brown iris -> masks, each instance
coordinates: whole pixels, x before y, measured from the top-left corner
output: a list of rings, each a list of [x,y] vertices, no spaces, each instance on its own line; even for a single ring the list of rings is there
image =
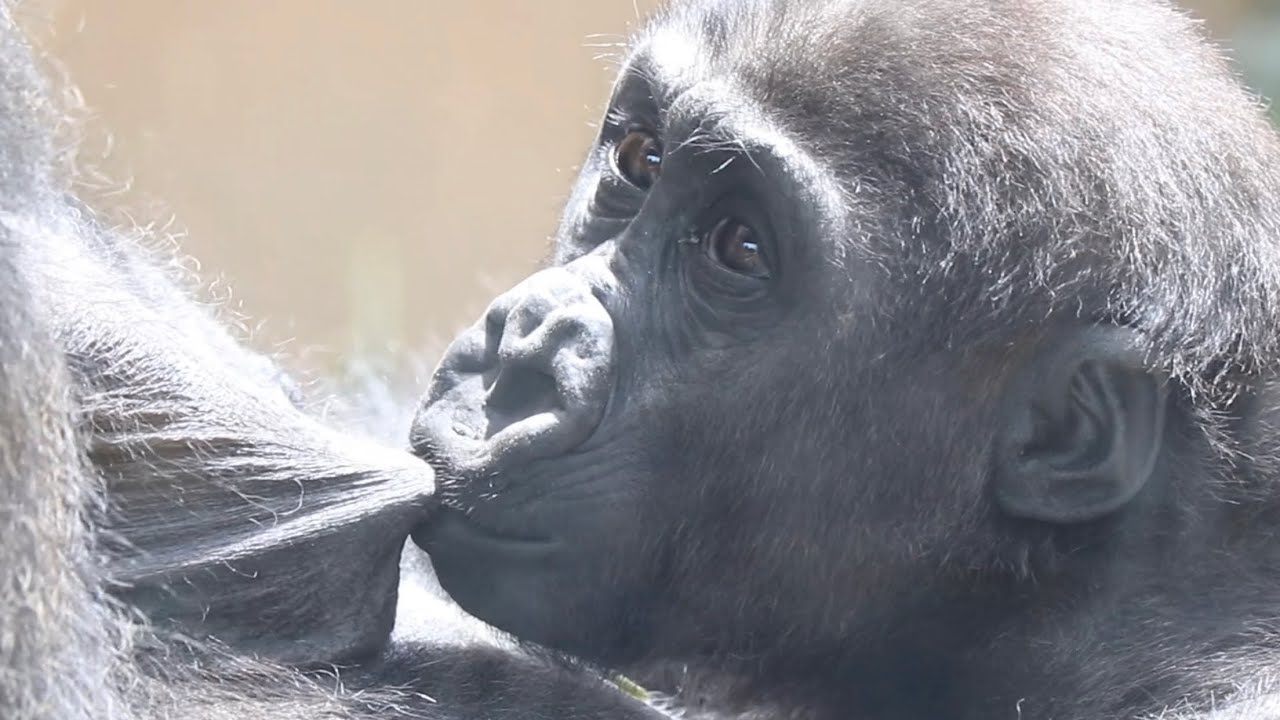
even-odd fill
[[[650,133],[639,130],[632,130],[617,145],[614,156],[614,162],[618,171],[627,182],[643,190],[649,189],[659,177],[662,158],[662,148],[657,139]]]
[[[762,278],[770,276],[770,270],[761,252],[760,243],[751,227],[735,219],[727,217],[719,221],[707,235],[707,248],[715,260],[729,270],[747,276]]]

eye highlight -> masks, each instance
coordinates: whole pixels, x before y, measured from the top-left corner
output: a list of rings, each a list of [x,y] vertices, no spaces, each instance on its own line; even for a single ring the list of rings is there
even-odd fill
[[[656,181],[660,174],[662,158],[662,146],[652,133],[642,130],[632,130],[617,144],[613,157],[614,165],[620,175],[629,183],[642,190],[648,190]]]
[[[704,242],[707,251],[716,262],[725,268],[737,274],[763,279],[770,277],[771,271],[759,240],[754,230],[748,225],[731,217],[722,218],[706,235]]]

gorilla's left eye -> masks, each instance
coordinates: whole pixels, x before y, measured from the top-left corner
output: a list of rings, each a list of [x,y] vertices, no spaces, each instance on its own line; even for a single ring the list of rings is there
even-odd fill
[[[707,233],[706,240],[707,250],[715,261],[727,269],[739,274],[757,278],[769,278],[770,269],[755,231],[749,226],[733,218],[727,217],[722,219]]]
[[[648,190],[657,179],[660,173],[662,158],[662,148],[656,137],[648,132],[640,130],[631,130],[617,145],[614,155],[614,165],[621,176],[629,183],[642,190]]]

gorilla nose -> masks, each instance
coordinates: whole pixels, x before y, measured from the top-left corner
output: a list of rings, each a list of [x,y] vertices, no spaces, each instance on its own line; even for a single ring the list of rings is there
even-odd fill
[[[453,471],[486,470],[567,452],[585,440],[600,421],[612,386],[614,337],[611,318],[586,281],[563,268],[552,268],[533,275],[491,303],[482,320],[452,343],[434,374],[411,433],[412,446],[420,456],[444,460]]]

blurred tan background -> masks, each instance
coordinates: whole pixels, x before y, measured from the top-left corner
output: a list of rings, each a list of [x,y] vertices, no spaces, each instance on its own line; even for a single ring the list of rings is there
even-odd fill
[[[312,369],[330,368],[354,353],[438,352],[452,334],[478,316],[491,296],[521,278],[540,260],[605,101],[619,42],[659,0],[128,0],[29,0],[20,12],[37,41],[62,63],[92,111],[85,157],[112,181],[93,190],[141,221],[173,221],[183,250],[195,256],[216,297],[227,297],[255,321],[254,343]],[[1280,5],[1276,0],[1196,0],[1188,3],[1228,45]],[[1275,54],[1280,34],[1253,38],[1253,55]]]

